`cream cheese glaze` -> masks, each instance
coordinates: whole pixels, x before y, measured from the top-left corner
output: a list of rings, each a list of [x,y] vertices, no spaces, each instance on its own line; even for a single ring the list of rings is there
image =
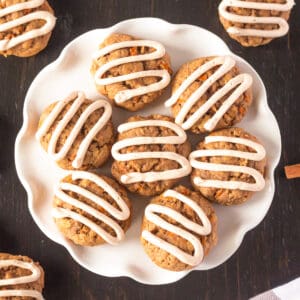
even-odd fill
[[[96,52],[93,57],[96,60],[116,50],[133,47],[150,47],[155,49],[155,51],[150,53],[119,58],[106,63],[97,70],[94,76],[95,83],[98,85],[107,85],[139,78],[144,77],[161,77],[161,81],[145,86],[143,86],[133,89],[122,90],[115,95],[115,99],[116,103],[122,103],[131,99],[131,98],[160,90],[166,87],[170,82],[171,78],[169,72],[166,70],[147,70],[114,77],[102,78],[107,71],[114,67],[129,63],[159,59],[165,55],[165,47],[160,43],[155,41],[145,40],[134,40],[130,41],[126,41],[112,44],[101,49]]]
[[[40,279],[41,274],[40,269],[32,262],[25,262],[20,260],[12,259],[5,259],[0,261],[0,269],[8,267],[15,267],[24,269],[28,270],[32,273],[29,275],[19,277],[4,279],[0,279],[0,287],[14,285],[24,284],[31,283],[36,281]],[[42,295],[39,291],[34,290],[18,289],[9,289],[5,290],[0,290],[0,297],[11,297],[15,296],[26,297],[32,297],[39,300],[43,300],[44,299]]]
[[[220,142],[225,142],[239,144],[252,148],[256,152],[247,152],[227,149],[197,150],[192,152],[189,157],[191,165],[195,169],[221,172],[237,172],[247,174],[254,178],[255,183],[249,183],[241,181],[228,181],[204,179],[198,176],[194,177],[194,182],[197,186],[230,189],[237,189],[249,191],[259,191],[263,189],[265,185],[265,181],[263,175],[255,169],[250,167],[225,164],[221,164],[199,161],[198,158],[204,157],[223,156],[234,157],[256,161],[260,161],[264,159],[266,155],[264,147],[258,143],[255,142],[248,139],[242,138],[223,136],[207,136],[204,141],[205,144]]]
[[[103,108],[104,110],[103,114],[91,129],[82,141],[79,147],[75,158],[72,163],[73,168],[80,168],[82,165],[88,149],[93,140],[98,133],[106,124],[110,120],[112,113],[112,107],[108,102],[102,99],[94,101],[90,104],[88,106],[81,115],[72,129],[63,147],[57,153],[56,151],[57,143],[62,133],[68,124],[83,104],[86,98],[84,92],[74,92],[69,97],[62,101],[58,101],[53,109],[46,118],[37,132],[36,135],[37,140],[41,141],[44,135],[46,134],[62,111],[69,102],[74,101],[68,111],[59,122],[51,136],[47,151],[51,158],[56,161],[62,160],[67,155],[80,131],[91,114],[97,110]]]
[[[52,211],[52,216],[57,219],[62,218],[70,218],[83,224],[95,232],[105,241],[110,244],[115,245],[122,241],[125,236],[124,231],[118,223],[114,219],[122,221],[128,219],[130,215],[130,211],[125,201],[115,189],[100,177],[93,173],[82,171],[74,171],[70,173],[73,180],[82,179],[88,180],[94,183],[110,195],[117,204],[119,209],[116,208],[103,198],[94,194],[86,189],[74,184],[63,182],[62,181],[55,190],[55,196],[62,201],[82,210],[102,222],[106,224],[114,230],[116,236],[111,235],[100,226],[88,218],[72,210],[58,207],[54,207]],[[78,200],[75,198],[68,195],[65,191],[71,191],[88,199],[104,209],[112,216],[110,217],[100,212],[91,206]]]
[[[142,238],[152,244],[162,249],[176,257],[180,261],[191,266],[197,266],[203,259],[203,247],[198,237],[211,234],[211,223],[202,209],[197,203],[188,197],[174,190],[168,190],[163,193],[163,197],[169,197],[174,198],[189,206],[197,215],[201,221],[202,225],[194,222],[185,217],[184,215],[173,209],[168,207],[152,203],[147,206],[145,210],[145,218],[156,225],[170,232],[183,238],[192,244],[194,249],[192,256],[174,245],[158,237],[149,231],[143,229]],[[159,216],[158,214],[162,214],[171,218],[186,228],[185,230],[176,225],[171,224]]]
[[[119,133],[125,132],[132,129],[150,126],[159,126],[169,128],[177,134],[176,135],[159,137],[148,137],[144,136],[138,137],[134,137],[121,140],[114,144],[111,152],[114,159],[118,161],[126,161],[151,158],[162,158],[177,161],[181,168],[172,170],[158,171],[142,173],[140,172],[133,172],[122,175],[121,178],[122,183],[127,184],[139,182],[151,182],[179,178],[186,176],[191,172],[191,167],[188,160],[183,156],[174,152],[161,151],[149,152],[143,152],[121,153],[120,150],[132,146],[156,144],[183,144],[187,139],[186,133],[177,125],[169,121],[161,120],[156,120],[148,120],[132,122],[121,124],[118,128]]]
[[[18,26],[23,25],[34,20],[44,20],[46,23],[39,28],[33,29],[22,34],[8,39],[0,40],[0,51],[5,51],[10,49],[24,42],[47,34],[52,31],[54,27],[56,22],[56,18],[50,12],[41,10],[37,10],[16,19],[0,24],[0,32],[8,31]],[[14,4],[0,10],[0,18],[4,17],[11,14],[24,10],[37,8],[41,6],[46,0],[31,0],[24,2]]]
[[[220,16],[229,21],[234,22],[246,24],[275,24],[279,27],[276,29],[264,29],[246,28],[242,28],[234,26],[229,27],[227,30],[228,33],[238,36],[255,36],[267,38],[274,38],[286,35],[289,29],[289,26],[286,20],[280,17],[270,16],[271,17],[251,16],[244,16],[229,12],[228,9],[230,7],[253,9],[259,10],[280,11],[282,12],[291,10],[291,9],[295,4],[294,0],[286,0],[286,3],[277,3],[257,2],[234,0],[222,0],[219,6],[219,12]]]
[[[194,125],[220,100],[231,91],[232,92],[225,100],[219,108],[209,120],[204,124],[204,128],[208,131],[212,131],[224,115],[243,93],[251,87],[253,81],[251,76],[245,73],[236,76],[227,82],[223,87],[218,90],[188,118],[187,116],[192,108],[209,89],[213,84],[221,78],[237,64],[234,59],[229,56],[220,56],[212,59],[200,66],[186,79],[182,83],[177,90],[173,93],[172,97],[165,102],[165,106],[170,107],[177,103],[181,96],[196,79],[217,66],[220,66],[213,74],[204,81],[201,85],[187,100],[182,106],[178,114],[175,119],[175,122],[180,125],[183,129],[188,130]]]

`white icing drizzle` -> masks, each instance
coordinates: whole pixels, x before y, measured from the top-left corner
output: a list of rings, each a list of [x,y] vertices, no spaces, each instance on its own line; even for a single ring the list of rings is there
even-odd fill
[[[138,172],[133,172],[125,174],[121,176],[121,182],[125,184],[140,182],[151,182],[179,178],[186,176],[191,172],[191,167],[188,160],[183,156],[174,152],[161,151],[145,152],[120,153],[121,149],[132,146],[155,144],[183,144],[187,138],[186,133],[177,125],[169,121],[161,120],[156,120],[148,120],[132,122],[121,124],[118,128],[119,133],[125,132],[132,129],[150,126],[158,126],[168,128],[175,132],[177,135],[173,136],[153,137],[144,137],[146,136],[129,138],[119,141],[113,145],[111,153],[114,159],[118,161],[127,161],[140,159],[157,158],[162,158],[172,160],[174,160],[180,164],[181,168],[177,169],[155,172],[148,172],[144,173]]]
[[[0,32],[4,32],[14,28],[20,25],[25,24],[34,20],[43,20],[46,22],[41,28],[33,29],[15,37],[8,39],[0,40],[0,51],[5,51],[10,49],[28,40],[32,39],[48,34],[54,27],[56,22],[56,18],[51,13],[47,11],[39,10],[40,11],[35,11],[23,16],[5,23],[0,24]],[[31,0],[25,2],[17,3],[2,9],[0,9],[0,18],[1,18],[13,13],[28,9],[33,9],[38,7],[42,5],[46,0]]]
[[[246,152],[242,151],[225,149],[199,150],[193,151],[190,155],[190,163],[193,168],[198,169],[211,171],[234,172],[244,173],[251,176],[255,179],[255,183],[250,183],[239,181],[206,180],[198,176],[194,178],[194,182],[197,186],[230,189],[236,189],[250,191],[259,191],[263,189],[265,185],[265,181],[263,175],[255,169],[250,167],[225,164],[210,163],[198,161],[197,158],[204,157],[223,156],[234,157],[256,161],[260,161],[265,158],[266,154],[264,147],[256,142],[243,138],[223,136],[207,136],[204,142],[207,144],[217,142],[226,142],[244,145],[255,150],[255,152]]]
[[[176,123],[182,126],[185,130],[189,129],[207,113],[215,103],[216,103],[230,91],[235,90],[226,99],[220,107],[210,119],[204,124],[204,127],[208,132],[214,129],[219,121],[228,110],[246,90],[250,88],[252,84],[252,77],[248,74],[241,74],[236,76],[227,82],[223,87],[218,90],[201,106],[185,121],[186,118],[189,112],[202,96],[208,91],[211,86],[235,66],[235,61],[229,56],[221,56],[215,58],[200,66],[185,80],[175,92],[170,99],[165,102],[165,106],[169,107],[173,105],[178,101],[180,97],[196,79],[204,74],[211,69],[220,65],[220,67],[209,77],[201,85],[187,100],[182,106],[181,109],[175,119]]]
[[[166,70],[151,70],[141,71],[119,76],[106,78],[101,78],[105,73],[112,68],[123,64],[158,59],[162,58],[165,54],[165,49],[163,45],[156,41],[144,40],[134,40],[130,41],[126,41],[113,44],[105,47],[96,52],[93,58],[96,60],[116,50],[133,47],[150,47],[155,49],[155,51],[147,54],[129,56],[113,60],[101,66],[96,72],[94,78],[96,85],[107,85],[139,78],[144,77],[161,77],[161,81],[145,86],[143,86],[133,89],[122,90],[115,95],[115,99],[116,103],[122,103],[134,97],[157,91],[166,87],[169,83],[171,79],[169,72]]]
[[[130,215],[130,211],[126,203],[115,189],[100,177],[93,173],[81,171],[74,171],[70,173],[73,180],[84,179],[91,181],[108,193],[118,205],[119,209],[116,208],[106,200],[79,186],[69,183],[61,182],[55,192],[55,196],[64,202],[84,211],[95,218],[111,227],[115,231],[116,237],[110,234],[94,222],[86,217],[67,209],[56,207],[53,209],[52,214],[54,218],[71,218],[85,225],[95,232],[108,243],[114,245],[118,244],[119,242],[123,240],[125,235],[123,230],[117,222],[112,218],[122,221],[128,219]],[[90,206],[66,194],[65,191],[71,191],[88,199],[107,211],[113,218],[109,217]]]
[[[0,279],[0,287],[12,285],[24,284],[31,283],[36,281],[40,278],[41,274],[40,270],[34,263],[30,262],[26,262],[14,259],[0,260],[0,268],[11,267],[15,267],[25,269],[31,271],[31,274],[29,275],[14,278],[4,279]],[[21,289],[17,290],[13,290],[7,289],[9,290],[0,290],[0,297],[10,297],[14,296],[27,297],[32,297],[39,300],[43,300],[44,299],[42,295],[39,291],[33,290],[25,290]]]
[[[74,100],[69,110],[59,122],[51,136],[47,151],[50,156],[56,161],[63,159],[67,154],[71,148],[75,140],[85,123],[92,113],[99,109],[103,108],[104,110],[103,114],[91,129],[82,141],[79,147],[75,158],[72,162],[72,166],[79,169],[82,165],[87,151],[93,140],[100,130],[104,127],[111,117],[112,113],[111,105],[106,101],[102,99],[94,101],[87,107],[78,119],[71,131],[65,143],[58,153],[56,151],[56,147],[60,136],[65,128],[84,102],[86,98],[84,92],[74,92],[69,97],[62,101],[57,102],[57,103],[51,112],[46,118],[36,134],[36,138],[41,142],[42,137],[46,134],[66,105],[70,102]]]
[[[237,0],[223,0],[219,6],[219,14],[225,19],[229,21],[247,24],[274,24],[278,25],[278,29],[264,30],[266,29],[245,28],[241,28],[234,26],[228,28],[227,31],[229,33],[238,36],[255,36],[267,38],[274,38],[286,35],[289,29],[289,26],[286,20],[280,17],[276,17],[244,16],[229,12],[227,8],[232,7],[243,8],[260,10],[281,11],[289,11],[295,4],[294,0],[286,0],[286,3],[282,4],[278,3],[254,2],[243,1]]]
[[[3,290],[1,291],[0,292],[0,297],[30,297],[34,298],[38,300],[44,300],[43,296],[42,295],[39,291],[33,290]]]
[[[203,248],[199,238],[190,232],[191,231],[199,235],[209,235],[211,232],[211,223],[202,209],[196,202],[182,194],[174,190],[168,190],[162,195],[165,197],[170,197],[175,198],[192,208],[196,213],[203,225],[202,226],[190,220],[180,213],[173,209],[157,204],[150,204],[146,207],[145,214],[145,218],[156,225],[187,240],[193,245],[194,251],[193,255],[188,254],[177,247],[158,237],[147,230],[143,230],[142,234],[142,238],[154,245],[162,249],[171,254],[184,263],[193,266],[199,265],[203,258]],[[185,227],[188,231],[179,227],[169,223],[156,214],[162,214],[171,218]]]

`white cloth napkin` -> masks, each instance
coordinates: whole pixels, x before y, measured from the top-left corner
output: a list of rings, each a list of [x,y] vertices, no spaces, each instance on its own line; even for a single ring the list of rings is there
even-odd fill
[[[249,299],[250,300],[299,300],[300,298],[300,277],[298,277],[298,278],[286,284],[280,286],[271,290],[265,292],[254,297]]]

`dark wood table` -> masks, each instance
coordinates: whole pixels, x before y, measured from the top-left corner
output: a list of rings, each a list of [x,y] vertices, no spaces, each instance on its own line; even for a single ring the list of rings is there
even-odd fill
[[[137,0],[73,0],[55,1],[50,1],[59,20],[47,49],[35,57],[24,59],[12,57],[7,59],[0,58],[0,222],[0,251],[25,254],[41,262],[46,272],[46,286],[44,292],[46,299],[182,299],[246,299],[256,294],[288,281],[300,275],[299,260],[299,215],[300,179],[288,180],[284,176],[283,165],[300,162],[300,17],[299,2],[291,15],[289,35],[263,47],[250,49],[243,48],[229,38],[220,24],[217,15],[217,8],[219,1],[211,0],[149,0],[145,1]],[[14,165],[14,144],[17,133],[22,124],[22,111],[25,94],[33,79],[44,66],[56,59],[64,46],[74,38],[87,31],[96,28],[106,27],[125,19],[146,16],[159,17],[174,23],[187,23],[201,26],[215,33],[225,40],[233,51],[247,60],[260,74],[267,88],[269,105],[276,116],[281,129],[283,150],[281,160],[276,172],[276,192],[271,208],[262,223],[246,235],[240,248],[227,262],[215,269],[205,272],[193,272],[185,278],[174,284],[159,286],[145,286],[127,278],[107,278],[95,275],[76,264],[64,248],[47,239],[34,223],[28,211],[26,194],[17,177]]]

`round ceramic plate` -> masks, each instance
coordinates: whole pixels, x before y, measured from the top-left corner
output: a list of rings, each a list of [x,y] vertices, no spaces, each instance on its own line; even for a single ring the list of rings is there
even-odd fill
[[[123,21],[110,28],[98,29],[85,33],[74,40],[65,47],[58,59],[43,69],[34,80],[27,93],[24,105],[24,123],[17,137],[15,147],[15,159],[18,175],[27,192],[29,210],[40,229],[52,240],[64,246],[78,263],[89,270],[98,274],[111,277],[118,276],[128,276],[140,282],[150,284],[164,284],[173,282],[185,276],[189,272],[171,272],[160,268],[151,262],[144,252],[139,240],[141,223],[144,208],[148,200],[131,194],[134,209],[132,226],[127,233],[126,238],[119,246],[104,245],[93,247],[86,247],[76,246],[62,236],[53,221],[51,215],[53,188],[60,178],[66,174],[64,170],[59,169],[46,155],[35,138],[39,117],[43,109],[51,103],[68,95],[72,90],[83,90],[90,99],[99,98],[89,71],[93,54],[102,40],[113,32],[126,33],[144,39],[156,40],[164,44],[171,58],[173,70],[177,70],[181,64],[198,57],[217,55],[232,55],[237,61],[238,67],[243,71],[251,74],[254,79],[254,102],[246,117],[239,125],[259,138],[265,146],[268,156],[268,163],[266,173],[266,185],[263,191],[257,193],[246,203],[238,206],[230,207],[215,206],[219,221],[219,243],[195,270],[207,270],[215,267],[226,261],[238,248],[246,232],[252,229],[263,219],[271,204],[274,192],[274,170],[279,160],[281,149],[280,132],[276,121],[268,106],[265,88],[261,79],[252,67],[241,58],[233,54],[221,39],[207,30],[192,25],[174,25],[159,19],[146,18]],[[137,113],[147,115],[157,112],[164,114],[169,114],[169,110],[164,108],[163,102],[171,95],[169,90],[156,103]],[[114,107],[113,118],[115,126],[125,121],[132,113]],[[111,161],[98,171],[109,175]],[[197,143],[203,137],[194,135],[191,138],[193,144]]]

